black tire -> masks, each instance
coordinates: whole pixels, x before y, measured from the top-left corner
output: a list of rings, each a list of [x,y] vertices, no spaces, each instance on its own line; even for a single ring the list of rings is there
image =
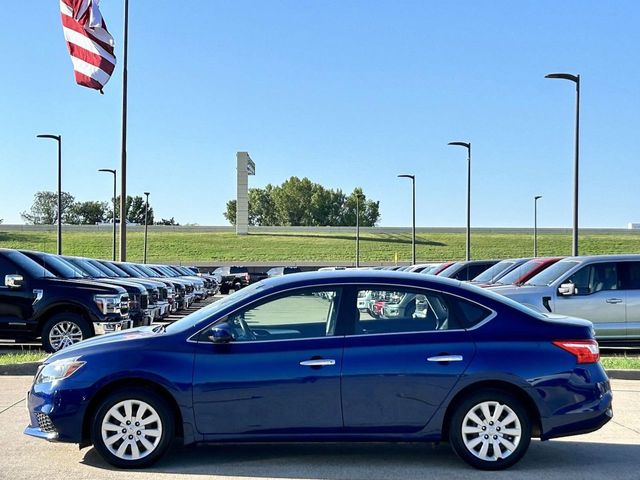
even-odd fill
[[[220,287],[220,293],[225,295],[229,293],[229,287],[228,287],[224,285]]]
[[[68,325],[75,325],[82,335],[83,337],[72,343],[89,338],[95,335],[92,325],[82,316],[76,313],[68,312],[61,312],[50,317],[43,326],[41,334],[43,348],[47,353],[52,353],[64,348],[53,344],[50,336],[52,331],[56,326],[61,327],[66,323]]]
[[[156,462],[166,454],[173,442],[175,433],[174,420],[169,407],[164,399],[153,391],[143,388],[129,388],[113,392],[102,400],[95,411],[91,424],[91,437],[94,447],[107,462],[116,467],[132,469],[148,467]],[[144,402],[155,410],[159,419],[160,429],[157,423],[148,424],[153,428],[162,431],[158,442],[153,451],[138,459],[123,459],[112,452],[106,444],[102,434],[102,424],[111,409],[120,403],[129,400],[136,402]],[[114,449],[122,444],[126,439],[114,443]],[[126,447],[124,451],[132,452],[131,447]],[[141,427],[131,424],[131,428],[136,429]],[[123,429],[129,427],[121,423]],[[118,431],[113,435],[119,435]]]
[[[510,467],[519,461],[527,451],[531,440],[531,420],[522,402],[506,392],[499,390],[487,389],[473,394],[466,398],[458,405],[451,418],[449,426],[449,439],[452,447],[458,456],[470,465],[481,470],[502,470]],[[514,445],[514,437],[504,433],[505,429],[513,432],[516,424],[512,421],[497,428],[498,422],[484,425],[486,433],[468,433],[467,440],[482,437],[481,442],[476,450],[467,447],[462,431],[464,418],[468,413],[484,402],[496,402],[509,409],[514,413],[520,426],[520,437],[515,449],[511,450],[505,458],[499,458],[505,454],[505,446],[497,443],[505,441]],[[499,455],[496,455],[493,443],[488,449],[494,459],[486,459],[480,458],[483,440],[487,438],[491,441],[496,438]],[[503,412],[499,417],[503,420],[507,419],[507,412]],[[470,421],[468,426],[473,427],[475,422]]]

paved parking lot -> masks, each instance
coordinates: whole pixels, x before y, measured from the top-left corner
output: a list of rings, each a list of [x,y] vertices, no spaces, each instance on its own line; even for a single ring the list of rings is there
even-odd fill
[[[292,479],[395,479],[399,480],[430,479],[516,478],[521,479],[640,479],[640,381],[613,380],[615,419],[600,430],[591,434],[546,442],[533,442],[527,455],[515,468],[505,472],[489,473],[472,470],[459,460],[445,443],[437,446],[427,445],[348,444],[344,445],[287,444],[277,445],[211,445],[177,448],[150,470],[130,472],[115,470],[103,461],[91,447],[80,451],[75,445],[50,443],[25,436],[22,432],[27,422],[27,415],[24,405],[24,395],[31,382],[31,377],[0,377],[0,480],[41,479],[53,480],[156,478],[201,478],[205,475],[214,478],[232,479],[267,478]]]

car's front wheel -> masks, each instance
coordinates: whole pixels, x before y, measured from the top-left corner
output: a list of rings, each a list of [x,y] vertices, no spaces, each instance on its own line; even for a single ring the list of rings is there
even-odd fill
[[[531,420],[521,401],[506,393],[498,390],[486,390],[471,395],[460,403],[452,416],[449,429],[449,439],[454,450],[461,458],[474,467],[485,470],[498,470],[508,468],[520,460],[528,448],[531,438]]]
[[[78,314],[69,312],[64,312],[52,316],[43,326],[41,335],[43,347],[46,352],[52,353],[79,342],[94,335],[93,328],[85,318]]]
[[[167,452],[174,438],[174,425],[169,407],[164,399],[150,390],[134,388],[109,394],[98,406],[93,420],[91,433],[93,445],[105,460],[116,467],[125,468],[142,468],[153,464]]]

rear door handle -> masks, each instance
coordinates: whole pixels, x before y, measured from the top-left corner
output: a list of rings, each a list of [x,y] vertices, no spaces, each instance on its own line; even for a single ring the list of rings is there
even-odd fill
[[[333,359],[310,359],[312,360],[308,360],[299,362],[300,366],[318,367],[331,366],[335,365],[335,360]]]
[[[463,356],[461,355],[438,355],[436,356],[429,357],[428,356],[427,361],[432,362],[452,362],[463,361]]]
[[[607,300],[606,298],[606,303],[613,304],[617,304],[622,303],[622,299],[618,298],[608,298]]]

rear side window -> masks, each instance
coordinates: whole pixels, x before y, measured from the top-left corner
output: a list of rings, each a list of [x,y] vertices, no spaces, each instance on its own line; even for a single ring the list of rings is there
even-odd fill
[[[354,334],[374,334],[416,332],[457,330],[470,328],[478,324],[491,314],[490,310],[477,304],[458,297],[435,291],[416,289],[359,289],[357,297],[357,312]]]
[[[627,290],[636,290],[640,289],[640,262],[624,262],[619,264],[619,274],[620,278],[621,288]]]

